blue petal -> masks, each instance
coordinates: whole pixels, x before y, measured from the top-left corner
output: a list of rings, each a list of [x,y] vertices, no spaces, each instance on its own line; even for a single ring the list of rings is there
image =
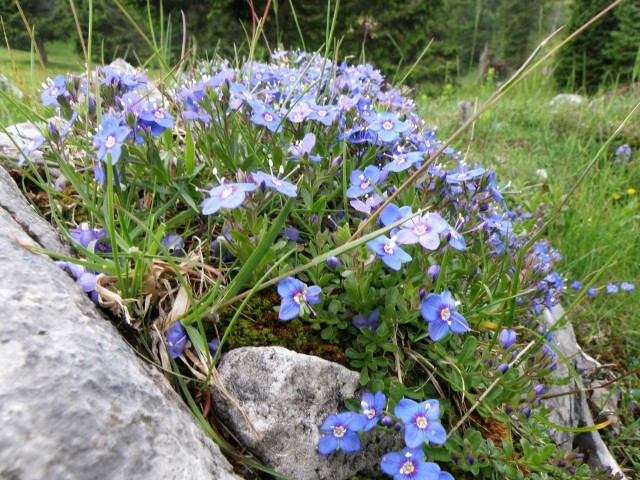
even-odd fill
[[[437,445],[441,445],[445,443],[447,436],[446,432],[444,428],[440,422],[429,422],[426,435],[430,442]]]
[[[424,319],[428,322],[433,322],[438,320],[438,316],[439,310],[442,306],[439,295],[434,294],[429,294],[423,301],[421,307],[421,313]]]
[[[381,461],[380,466],[384,473],[391,475],[396,475],[399,471],[401,467],[405,460],[403,456],[399,453],[395,452],[391,452],[384,455]]]
[[[321,301],[320,296],[322,293],[322,289],[318,286],[315,285],[310,287],[306,290],[307,302],[310,304],[315,304],[320,302]]]
[[[427,418],[430,421],[437,421],[440,416],[440,412],[439,403],[437,400],[427,400],[422,404]]]
[[[353,415],[349,415],[347,419],[344,420],[344,424],[349,430],[354,432],[362,430],[365,426],[369,420],[364,415],[360,414],[356,414],[353,412],[349,412]]]
[[[298,316],[300,309],[300,305],[295,302],[292,298],[283,298],[280,306],[279,317],[280,320],[284,320],[286,321],[291,320]]]
[[[391,203],[384,208],[380,214],[380,219],[383,225],[387,226],[403,218],[401,211],[395,204]]]
[[[456,312],[452,312],[452,318],[450,328],[453,333],[464,333],[470,330],[468,324],[463,316]]]
[[[437,480],[455,480],[455,478],[448,472],[441,472]]]
[[[405,426],[405,430],[404,437],[406,445],[411,448],[416,448],[425,443],[425,430],[420,429],[412,423],[407,423]]]
[[[221,207],[221,203],[219,199],[214,197],[210,197],[206,199],[201,203],[203,215],[209,215],[214,213],[218,211]]]
[[[367,242],[366,246],[377,254],[380,255],[384,255],[386,254],[383,248],[385,244],[389,243],[390,240],[385,236],[381,236]]]
[[[414,231],[409,229],[403,228],[398,233],[396,237],[396,241],[398,245],[410,244],[414,244],[418,242],[420,238]]]
[[[418,464],[418,468],[414,477],[412,477],[412,480],[439,480],[439,476],[441,472],[440,468],[437,464],[430,462],[422,462]]]
[[[410,399],[401,399],[396,405],[394,411],[394,415],[402,420],[406,424],[410,423],[413,419],[414,415],[420,412],[419,408],[419,404],[414,401]]]
[[[339,441],[339,445],[340,449],[346,453],[352,453],[360,450],[360,440],[358,436],[353,432],[347,432],[343,438]]]
[[[304,288],[304,283],[297,279],[292,277],[287,277],[279,282],[277,288],[279,295],[283,298],[292,298],[295,293],[296,292]]]
[[[433,341],[438,341],[445,337],[449,330],[448,324],[444,322],[440,321],[433,321],[428,323],[428,329],[430,336]]]
[[[403,264],[412,260],[412,257],[403,250],[400,248],[396,247],[394,250],[394,256],[399,259]]]
[[[396,256],[388,254],[385,254],[381,256],[382,261],[390,268],[394,270],[400,270],[402,264],[401,260],[396,257]]]
[[[328,455],[336,450],[338,446],[338,441],[333,435],[329,434],[322,437],[318,444],[318,452],[323,455]]]

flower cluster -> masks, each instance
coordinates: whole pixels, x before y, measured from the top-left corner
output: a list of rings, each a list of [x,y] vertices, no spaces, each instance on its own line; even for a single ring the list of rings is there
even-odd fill
[[[447,435],[440,421],[440,407],[437,400],[429,400],[419,403],[409,399],[401,399],[394,408],[394,415],[397,419],[395,430],[404,430],[404,438],[406,446],[401,453],[390,452],[383,456],[380,463],[381,469],[396,480],[403,479],[436,480],[454,479],[449,473],[441,471],[436,463],[426,461],[422,445],[441,445],[445,443]],[[328,455],[337,450],[341,450],[346,453],[353,453],[361,449],[360,432],[368,432],[380,423],[384,426],[389,426],[393,420],[388,415],[382,416],[385,411],[386,396],[380,392],[373,394],[366,392],[362,396],[359,413],[347,412],[329,416],[319,428],[323,434],[318,445],[318,452],[323,455]]]
[[[271,62],[248,62],[238,65],[220,59],[201,63],[158,93],[142,74],[100,67],[94,77],[71,75],[49,81],[42,95],[43,104],[58,115],[25,152],[38,148],[65,164],[71,187],[82,191],[76,206],[91,222],[72,229],[68,235],[96,269],[84,270],[63,264],[96,303],[95,278],[102,272],[118,280],[97,289],[131,301],[124,306],[144,332],[159,333],[151,348],[168,369],[167,356],[209,376],[202,348],[216,353],[232,335],[220,335],[221,329],[233,329],[240,312],[230,305],[242,298],[254,301],[281,329],[304,322],[305,334],[341,353],[341,361],[360,372],[360,383],[376,393],[364,393],[358,411],[330,415],[320,427],[319,453],[357,452],[366,433],[374,429],[403,432],[405,449],[385,454],[379,467],[395,479],[449,480],[453,477],[432,461],[434,448],[455,452],[459,435],[450,422],[462,416],[447,401],[463,392],[479,397],[495,380],[502,385],[487,397],[479,414],[515,422],[533,422],[548,375],[556,366],[555,352],[546,333],[537,331],[535,315],[559,303],[566,283],[555,268],[561,257],[547,241],[538,241],[520,256],[538,220],[511,199],[491,171],[441,144],[434,129],[420,116],[413,102],[369,65],[332,64],[317,55],[300,52],[276,52]],[[491,468],[490,461],[467,450],[452,470]],[[540,347],[519,359],[517,350],[535,338]],[[634,285],[624,283],[618,288],[630,292]],[[465,421],[465,436],[475,428]],[[449,413],[441,419],[440,405]],[[441,401],[431,399],[441,391]]]

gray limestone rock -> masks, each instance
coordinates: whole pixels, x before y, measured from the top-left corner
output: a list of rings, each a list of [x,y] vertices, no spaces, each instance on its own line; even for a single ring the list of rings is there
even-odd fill
[[[5,92],[9,92],[13,95],[18,99],[23,99],[24,95],[22,91],[14,85],[11,82],[5,75],[0,74],[0,90]]]
[[[560,306],[556,306],[553,310],[545,310],[543,317],[543,323],[547,329],[560,321],[562,325],[553,332],[553,341],[560,356],[569,359],[576,372],[585,379],[591,373],[600,369],[600,364],[590,356],[584,353],[578,344],[571,324],[567,318],[563,318],[564,312]],[[612,473],[622,473],[620,467],[610,452],[597,431],[577,434],[569,432],[551,431],[553,442],[567,450],[577,448],[585,455],[586,461],[592,469],[611,468]],[[583,392],[576,394],[568,394],[545,400],[545,405],[550,411],[549,420],[554,423],[572,428],[577,427],[592,426],[596,423],[589,408],[587,395]],[[579,378],[579,383],[572,379],[567,385],[550,387],[548,394],[564,393],[584,388],[583,378]],[[564,362],[559,361],[555,375],[564,379],[570,375],[569,369]]]
[[[401,435],[387,435],[380,431],[369,431],[363,441],[361,451],[350,455],[339,452],[326,456],[318,454],[316,448],[321,435],[319,427],[328,415],[345,411],[343,400],[358,396],[358,374],[340,365],[315,357],[301,354],[279,347],[243,347],[222,355],[218,370],[220,382],[226,391],[212,387],[214,405],[221,419],[245,447],[272,468],[296,480],[334,480],[347,479],[358,473],[381,474],[378,465],[383,454],[403,446]]]
[[[569,94],[563,93],[555,96],[548,104],[552,106],[573,105],[575,106],[579,105],[587,104],[587,99],[581,95],[575,94]]]
[[[18,243],[56,248],[55,240],[42,240],[46,237],[25,232],[22,225],[33,226],[28,207],[11,207],[3,191],[0,195],[0,303],[4,312],[0,334],[0,458],[0,478],[7,480],[47,479],[51,480],[126,479],[238,479],[216,445],[206,436],[163,376],[138,358],[112,325],[102,317],[74,281],[47,257],[30,252]]]

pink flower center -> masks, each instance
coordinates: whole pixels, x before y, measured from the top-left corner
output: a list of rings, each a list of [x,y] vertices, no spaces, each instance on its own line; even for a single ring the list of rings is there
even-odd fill
[[[382,127],[383,129],[388,131],[393,129],[394,125],[392,121],[388,120],[387,120],[382,123]]]
[[[105,147],[109,149],[113,147],[116,143],[116,139],[115,135],[111,134],[109,135],[108,135],[106,140],[105,143]]]
[[[359,179],[361,180],[360,187],[363,190],[367,189],[370,185],[371,184],[370,180],[363,175],[360,175]]]
[[[342,438],[346,434],[347,430],[344,426],[340,425],[333,427],[333,433],[334,437],[338,438]]]
[[[299,305],[301,305],[301,303],[306,301],[306,294],[304,291],[300,290],[296,292],[295,291],[293,298],[294,302]],[[339,428],[341,427],[337,427],[335,428]]]
[[[263,117],[267,122],[272,122],[273,120],[273,116],[271,114],[267,113],[265,113]]]
[[[442,307],[440,311],[440,317],[443,322],[449,322],[451,317],[451,311],[449,307]]]
[[[155,110],[154,113],[155,118],[161,119],[165,118],[165,116],[163,112],[159,110]]]
[[[375,408],[364,409],[363,413],[368,419],[372,419],[376,416],[376,412]]]
[[[419,224],[415,226],[414,231],[415,234],[420,236],[426,233],[428,230],[427,226],[424,224]]]
[[[406,460],[402,465],[400,469],[400,473],[404,475],[410,475],[414,473],[416,469],[415,463],[411,460]]]
[[[229,197],[236,189],[234,186],[227,186],[223,191],[221,195],[221,197],[223,200]]]
[[[428,419],[423,415],[419,415],[415,417],[414,422],[416,426],[420,429],[426,429],[428,426]]]
[[[318,115],[321,117],[323,117],[327,115],[328,114],[327,110],[321,109],[319,110],[318,111]]]

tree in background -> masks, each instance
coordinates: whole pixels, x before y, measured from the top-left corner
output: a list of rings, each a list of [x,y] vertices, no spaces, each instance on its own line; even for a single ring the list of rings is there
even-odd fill
[[[613,71],[619,81],[623,83],[638,81],[640,65],[640,0],[627,0],[614,10],[614,15],[617,21],[616,29],[612,31],[610,41],[605,53],[607,57],[611,58],[613,62]]]
[[[71,21],[71,17],[67,3],[60,0],[20,0],[20,6],[32,31],[36,45],[44,62],[47,60],[45,42],[60,39],[67,37]],[[17,49],[30,50],[32,41],[14,0],[0,0],[0,12],[11,47]]]
[[[613,55],[609,49],[611,45],[612,33],[619,26],[619,20],[614,14],[609,13],[587,29],[570,43],[560,50],[554,75],[559,86],[574,90],[583,90],[589,93],[595,91],[603,81],[612,79],[615,75],[615,59],[617,52]],[[568,34],[573,32],[605,8],[611,4],[610,0],[574,0],[571,10],[571,17],[566,30]]]

